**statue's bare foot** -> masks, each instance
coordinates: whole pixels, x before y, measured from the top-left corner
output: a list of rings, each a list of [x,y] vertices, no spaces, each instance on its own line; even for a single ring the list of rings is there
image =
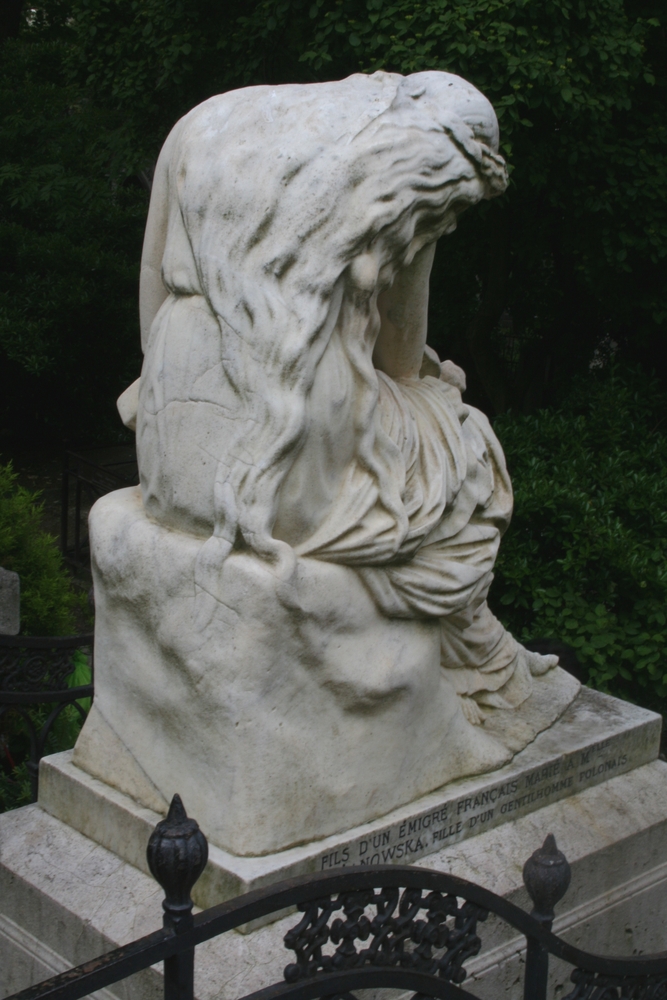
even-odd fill
[[[522,653],[532,676],[542,676],[552,669],[559,664],[559,656],[552,654],[544,655],[524,649]]]
[[[473,725],[482,725],[487,717],[478,704],[473,698],[466,695],[459,695],[461,707],[468,722]]]

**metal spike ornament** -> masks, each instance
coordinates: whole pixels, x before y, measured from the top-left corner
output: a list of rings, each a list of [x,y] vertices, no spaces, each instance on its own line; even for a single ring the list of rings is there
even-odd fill
[[[166,819],[158,823],[151,834],[147,849],[147,858],[150,872],[166,893],[162,906],[165,912],[165,926],[170,926],[177,932],[184,930],[190,925],[193,902],[190,896],[191,891],[206,866],[208,855],[208,844],[196,821],[188,817],[179,794],[174,794]]]
[[[566,892],[571,880],[571,868],[564,854],[558,849],[553,834],[548,834],[542,847],[535,851],[526,862],[523,869],[523,878],[524,884],[534,904],[533,916],[550,927],[554,917],[554,908]]]

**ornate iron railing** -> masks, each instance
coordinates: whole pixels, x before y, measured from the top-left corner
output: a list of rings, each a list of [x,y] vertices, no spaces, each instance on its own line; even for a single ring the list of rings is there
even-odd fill
[[[39,762],[46,751],[48,739],[58,718],[68,705],[73,705],[84,721],[87,713],[79,701],[93,697],[92,663],[93,633],[72,636],[55,637],[0,636],[0,719],[11,711],[21,716],[29,736],[30,750],[27,767],[30,778],[33,802],[37,800]],[[91,670],[91,684],[69,687],[67,681],[74,672],[73,652],[83,648],[90,648]],[[41,705],[50,706],[45,720],[36,721],[28,709]]]
[[[86,521],[88,510],[98,498],[111,491],[138,484],[139,480],[135,446],[126,445],[102,449],[96,449],[82,453],[67,451],[64,456],[61,486],[61,532],[60,543],[62,554],[78,565],[88,558],[88,540],[86,532]],[[70,505],[73,500],[73,544],[70,545],[69,533],[70,521]]]
[[[573,966],[571,991],[562,1000],[663,1000],[667,995],[667,953],[648,957],[611,958],[590,954],[567,943],[551,932],[555,904],[562,898],[570,882],[570,867],[551,834],[524,866],[524,882],[535,907],[530,914],[485,888],[454,876],[420,868],[396,866],[363,866],[296,878],[242,896],[193,915],[190,891],[206,865],[208,845],[196,822],[187,817],[178,796],[174,797],[167,819],[159,823],[150,838],[147,854],[150,870],[165,891],[163,929],[14,995],[10,1000],[76,1000],[160,962],[164,962],[164,1000],[193,1000],[195,946],[250,922],[295,906],[302,915],[284,937],[285,947],[294,954],[279,980],[242,1000],[355,1000],[353,990],[388,988],[413,994],[412,1000],[474,1000],[474,995],[463,988],[467,961],[481,951],[480,926],[492,912],[524,936],[527,941],[523,1000],[546,1000],[550,954]]]

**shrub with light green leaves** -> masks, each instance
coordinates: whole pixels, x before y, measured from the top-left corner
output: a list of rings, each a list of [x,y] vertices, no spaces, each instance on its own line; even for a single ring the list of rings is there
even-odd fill
[[[63,635],[73,633],[75,625],[75,608],[82,605],[82,596],[76,592],[62,560],[55,538],[41,529],[42,510],[38,493],[32,492],[18,485],[11,464],[0,465],[0,565],[19,574],[21,586],[21,633],[28,635]]]
[[[594,687],[657,706],[667,698],[667,399],[661,386],[640,372],[614,368],[582,378],[559,411],[545,410],[531,416],[503,415],[494,425],[505,450],[515,492],[515,515],[501,548],[490,602],[505,624],[523,642],[540,637],[562,640],[573,646]]]
[[[61,635],[73,633],[76,625],[75,610],[85,610],[85,597],[76,591],[65,567],[55,539],[41,528],[42,509],[38,494],[19,486],[11,465],[0,465],[0,566],[19,573],[21,584],[21,635]],[[9,712],[0,719],[0,812],[26,804],[31,798],[31,786],[26,764],[30,751],[30,734],[23,718],[17,713]],[[57,719],[47,742],[46,753],[53,753],[73,747],[81,727],[81,717],[75,706],[67,706]],[[69,678],[69,687],[90,684],[91,670],[88,658],[81,649],[73,653],[73,671]],[[53,706],[44,704],[30,708],[31,719],[39,731]],[[85,712],[90,708],[90,698],[78,701]]]

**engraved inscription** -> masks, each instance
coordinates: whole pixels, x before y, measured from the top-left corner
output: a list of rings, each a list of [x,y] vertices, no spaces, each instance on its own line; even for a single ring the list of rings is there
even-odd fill
[[[637,766],[631,751],[637,744],[637,734],[627,730],[618,735],[545,762],[519,775],[506,777],[470,794],[457,796],[454,789],[449,790],[451,797],[434,808],[376,831],[321,855],[316,866],[322,871],[353,865],[409,864],[426,855],[538,808],[550,802],[554,802]]]

